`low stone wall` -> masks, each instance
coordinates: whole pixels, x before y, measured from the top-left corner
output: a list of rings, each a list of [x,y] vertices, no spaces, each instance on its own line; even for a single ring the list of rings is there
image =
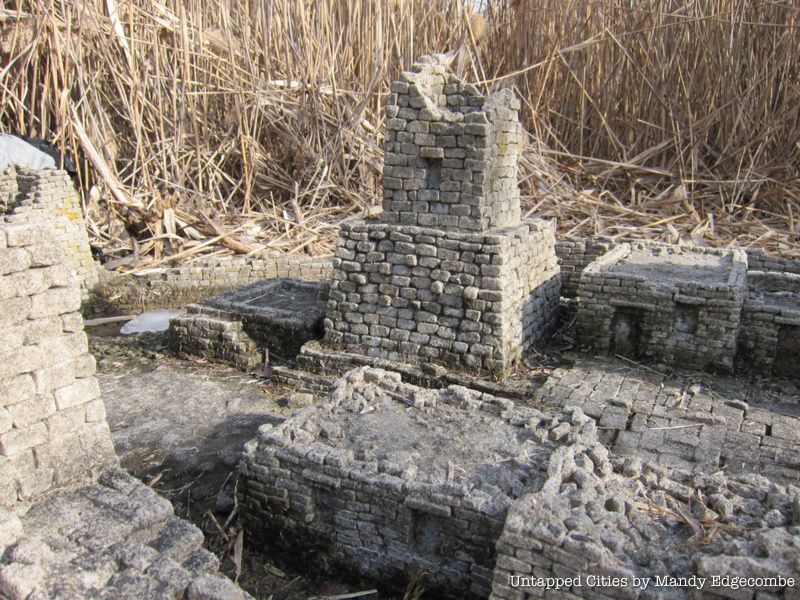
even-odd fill
[[[290,360],[298,354],[303,344],[310,340],[320,340],[323,335],[323,321],[328,291],[328,284],[279,278],[262,281],[209,299],[199,304],[192,304],[187,307],[187,314],[171,319],[168,334],[170,348],[177,353],[194,355],[225,362],[247,371],[263,361],[265,349],[284,360]]]
[[[777,273],[785,273],[800,274],[800,260],[784,258],[770,255],[759,249],[749,248],[746,250],[748,258],[748,268],[755,271]]]
[[[22,517],[0,513],[0,596],[5,600],[106,598],[115,600],[159,598],[165,600],[247,600],[251,597],[225,577],[220,576],[218,559],[202,547],[203,535],[199,529],[174,515],[171,503],[143,483],[121,470],[115,469],[103,474],[97,483],[76,489],[50,495],[33,506]]]
[[[599,440],[597,423],[576,406],[551,414],[457,386],[442,390],[426,390],[401,382],[400,375],[372,368],[358,368],[336,382],[330,396],[319,405],[303,409],[279,426],[264,425],[246,448],[238,494],[246,529],[255,543],[284,539],[296,550],[322,550],[333,568],[353,569],[386,585],[401,584],[418,568],[428,573],[426,583],[435,597],[546,598],[650,598],[655,600],[797,598],[800,590],[800,565],[796,561],[800,538],[800,487],[772,482],[759,475],[693,474],[611,454]]]
[[[426,584],[437,590],[438,597],[482,598],[488,595],[494,561],[494,544],[501,531],[506,509],[515,497],[540,487],[545,475],[537,466],[552,449],[546,444],[547,432],[530,430],[526,424],[546,418],[536,410],[458,386],[442,390],[428,390],[402,383],[398,374],[362,366],[336,382],[327,402],[305,409],[280,426],[262,425],[257,439],[247,445],[238,497],[251,542],[281,539],[276,532],[283,532],[295,547],[324,548],[328,558],[336,564],[382,581],[400,583],[419,568],[427,573]]]
[[[63,260],[64,252],[51,238],[51,221],[46,220],[38,224],[0,224],[0,418],[0,506],[8,507],[21,500],[30,500],[53,488],[89,480],[100,470],[116,463],[103,403],[95,376],[95,360],[89,353],[80,312],[81,296],[75,276]]]
[[[608,238],[598,236],[585,238],[577,237],[568,237],[556,240],[555,250],[561,273],[562,284],[560,294],[562,298],[572,299],[576,297],[581,274],[588,265],[617,245]]]
[[[491,598],[513,600],[541,598],[590,599],[594,600],[647,598],[652,600],[796,598],[800,595],[800,567],[797,562],[798,528],[800,521],[800,491],[797,487],[777,485],[758,475],[728,479],[720,472],[710,476],[695,476],[646,464],[634,459],[608,461],[603,446],[592,446],[585,452],[576,446],[554,454],[550,461],[547,481],[539,492],[524,497],[510,508],[503,533],[497,545],[497,561]]]
[[[84,316],[95,317],[132,312],[140,312],[157,308],[176,308],[199,302],[221,293],[267,279],[290,278],[305,281],[324,281],[330,278],[332,269],[331,258],[316,258],[288,255],[268,256],[264,255],[229,259],[207,259],[174,268],[159,268],[132,274],[105,273],[100,284],[83,308]]]
[[[98,282],[98,266],[93,259],[86,230],[80,198],[68,174],[64,171],[52,169],[38,171],[21,168],[12,168],[0,174],[0,215],[5,214],[4,221],[11,223],[49,223],[49,240],[61,250],[61,261],[72,269],[86,297],[86,291],[91,290]]]

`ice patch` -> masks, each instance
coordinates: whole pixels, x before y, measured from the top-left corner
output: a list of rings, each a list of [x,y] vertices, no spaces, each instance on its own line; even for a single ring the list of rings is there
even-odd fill
[[[162,309],[160,310],[148,311],[136,317],[121,327],[120,334],[127,335],[148,332],[162,332],[168,329],[170,319],[187,313],[185,309]]]

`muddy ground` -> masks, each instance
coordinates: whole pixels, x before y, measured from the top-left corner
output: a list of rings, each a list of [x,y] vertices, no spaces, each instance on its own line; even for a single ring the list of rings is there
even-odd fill
[[[238,525],[234,495],[237,477],[236,466],[243,443],[255,437],[257,428],[264,423],[276,423],[294,412],[289,400],[293,390],[212,362],[176,360],[165,352],[164,334],[141,334],[136,336],[90,337],[90,345],[98,363],[98,376],[117,453],[124,468],[171,500],[178,515],[193,521],[205,534],[207,547],[218,555],[223,572],[236,579],[235,546],[240,533],[244,542],[238,583],[258,599],[295,600],[341,596],[371,590],[376,584],[349,578],[341,573],[325,573],[320,564],[325,557],[310,558],[291,555],[262,541],[255,548]],[[415,578],[407,591],[405,598],[419,598],[423,585]],[[402,597],[397,595],[372,593],[354,597],[369,599]]]

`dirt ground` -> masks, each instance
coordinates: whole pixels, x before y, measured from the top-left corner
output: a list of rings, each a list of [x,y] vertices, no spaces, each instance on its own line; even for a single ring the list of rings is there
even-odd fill
[[[344,574],[327,572],[320,566],[325,557],[294,556],[277,547],[271,548],[260,540],[258,549],[252,546],[238,524],[234,494],[237,479],[236,466],[242,444],[255,436],[260,424],[280,422],[294,411],[286,404],[293,390],[220,365],[199,360],[190,362],[173,358],[165,353],[164,334],[141,334],[136,336],[90,337],[90,345],[98,363],[98,376],[117,453],[123,467],[172,501],[176,514],[194,522],[205,534],[207,547],[219,557],[222,571],[236,579],[236,545],[240,534],[243,542],[238,583],[258,599],[295,600],[343,596],[370,599],[400,597],[388,594],[359,594],[374,589],[376,584],[348,578]],[[422,598],[423,583],[414,577],[404,598]]]

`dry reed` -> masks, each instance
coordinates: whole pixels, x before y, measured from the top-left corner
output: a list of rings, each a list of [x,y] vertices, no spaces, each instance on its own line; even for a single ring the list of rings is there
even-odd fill
[[[791,0],[738,3],[734,0],[540,0],[490,1],[483,17],[459,0],[276,0],[272,1],[128,0],[30,0],[0,11],[0,121],[4,130],[51,138],[80,160],[80,181],[87,194],[90,234],[112,256],[135,250],[139,266],[176,262],[198,256],[270,250],[319,254],[329,252],[338,221],[379,207],[383,110],[388,82],[421,54],[459,49],[455,63],[460,73],[490,89],[514,85],[525,102],[524,118],[531,135],[519,173],[525,209],[532,214],[556,218],[561,233],[598,233],[720,245],[756,245],[780,254],[800,256],[797,219],[800,214],[800,75],[795,57],[800,43],[800,12]]]

